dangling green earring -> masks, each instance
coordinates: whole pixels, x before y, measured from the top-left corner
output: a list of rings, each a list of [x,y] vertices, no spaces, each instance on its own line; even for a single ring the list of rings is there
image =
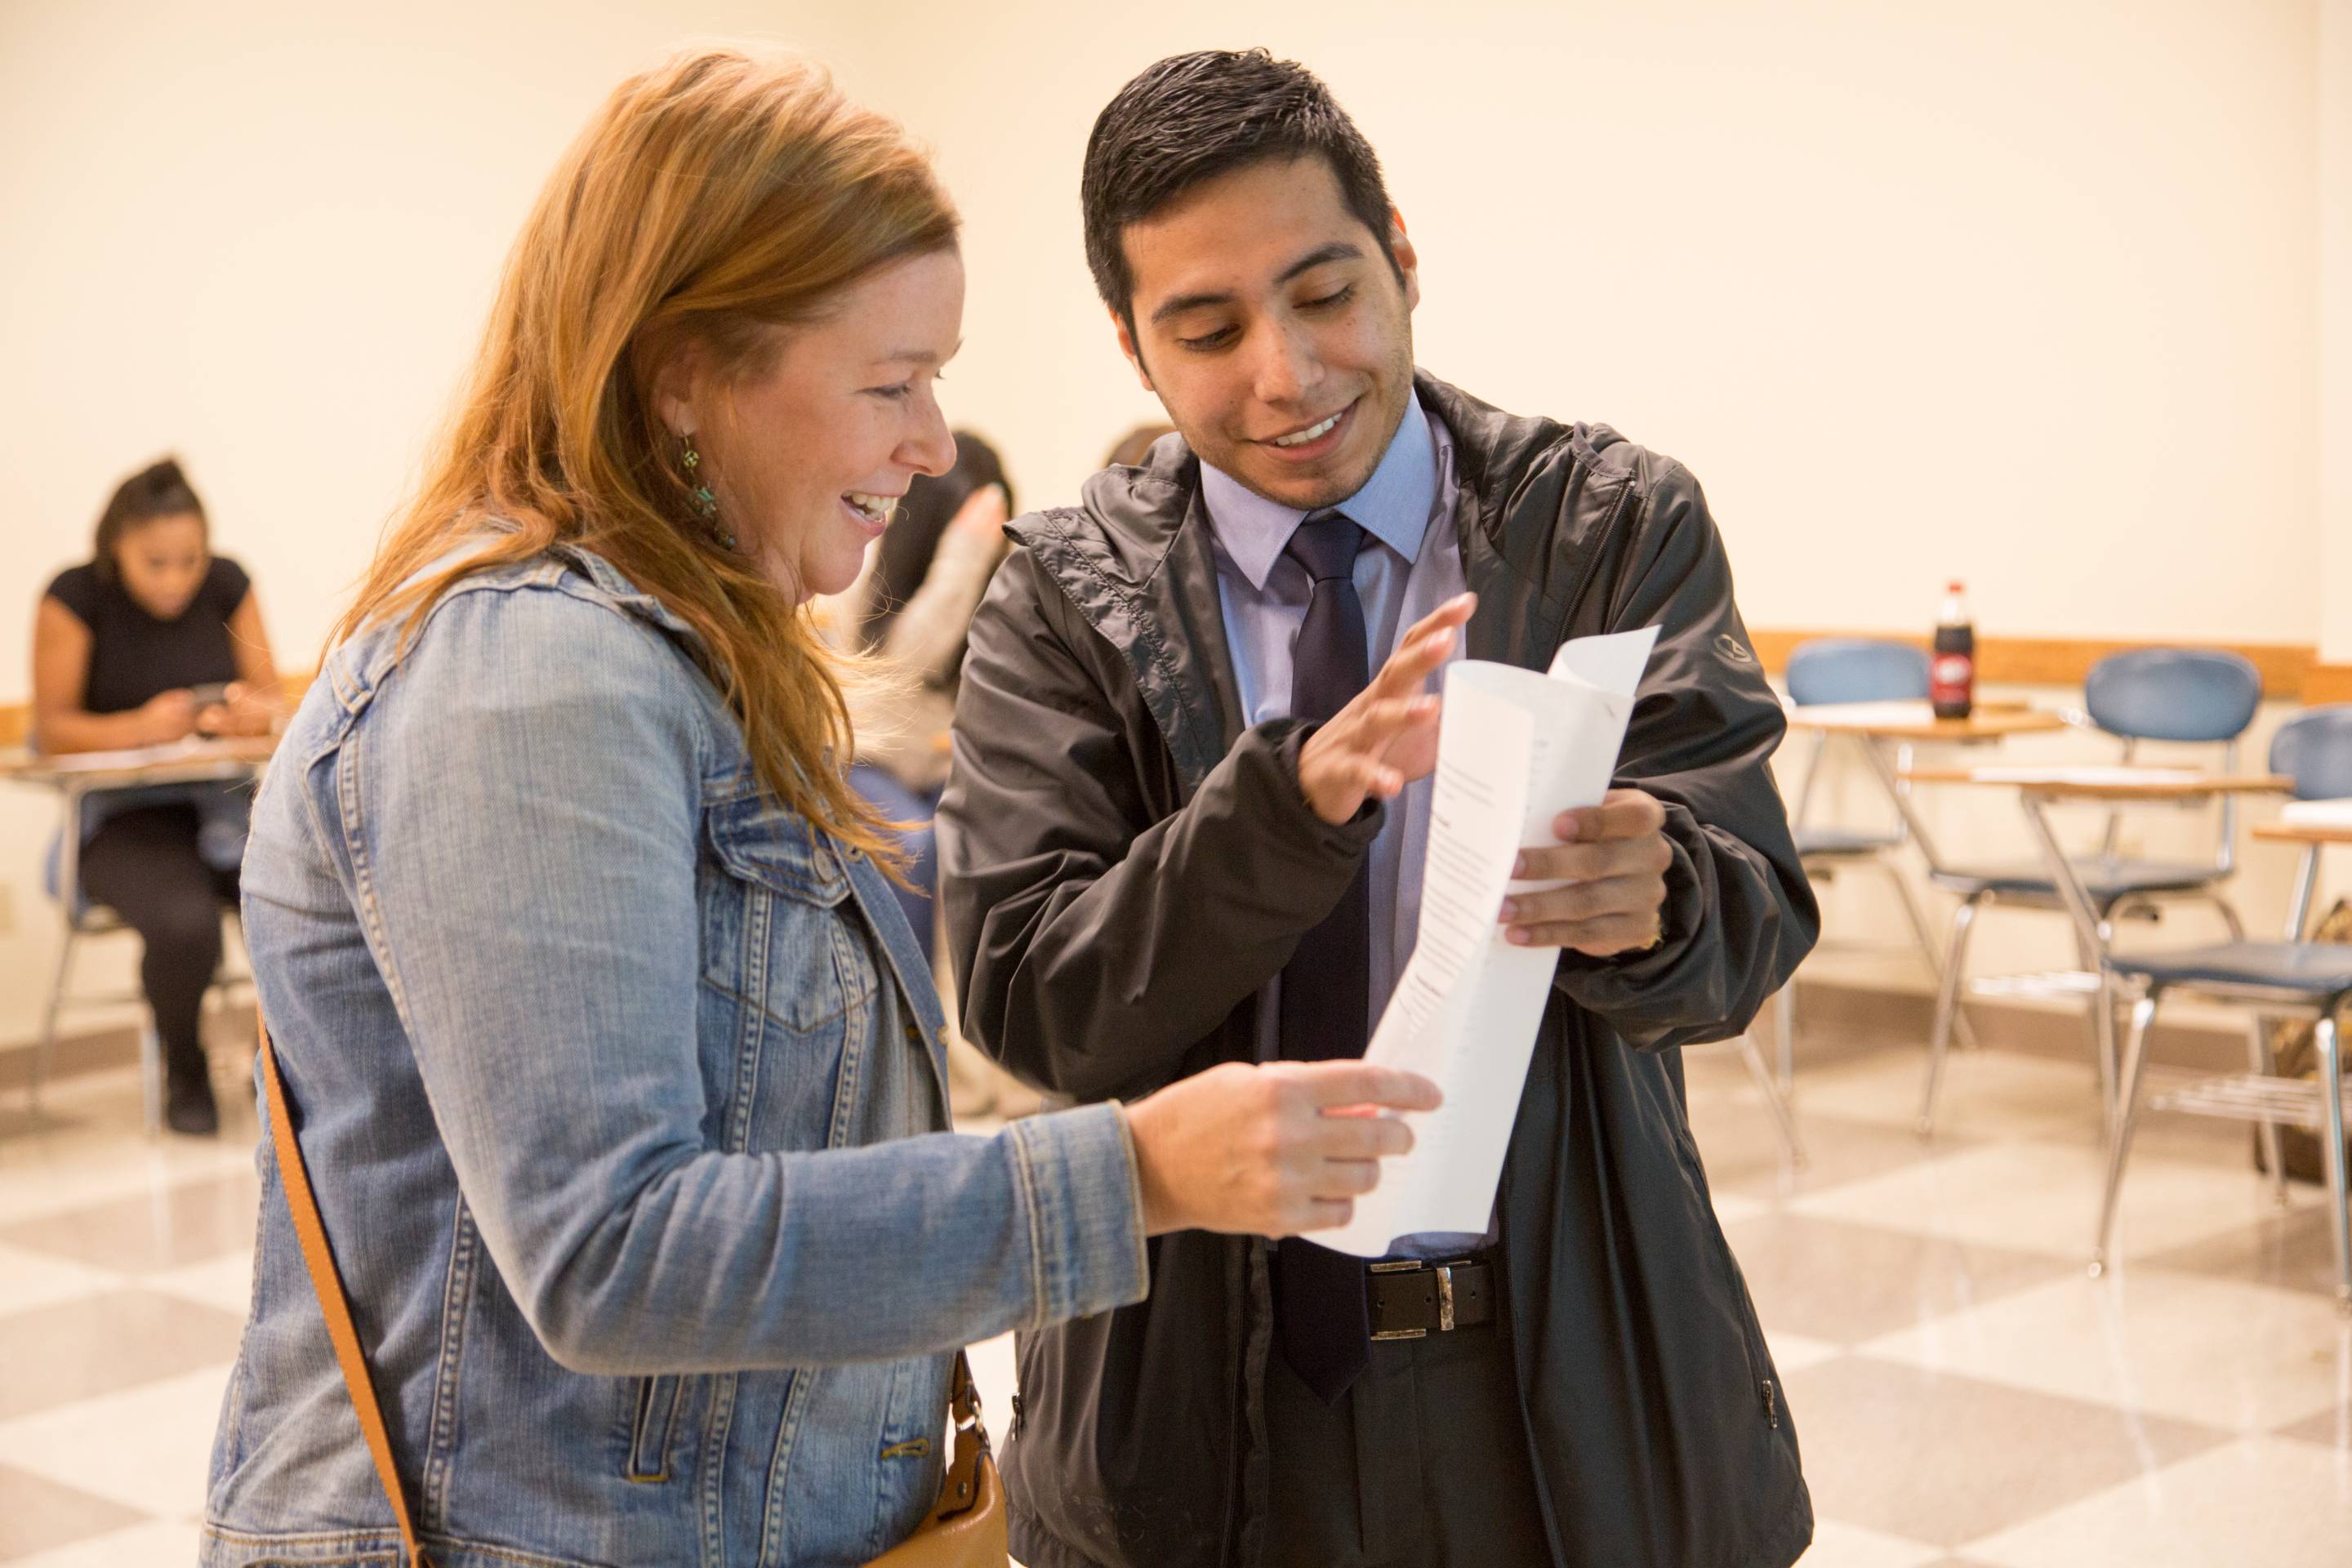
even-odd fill
[[[691,432],[681,435],[681,460],[690,489],[690,497],[698,515],[718,542],[730,551],[737,549],[737,539],[718,519],[719,509],[715,494],[707,483],[702,483],[698,471],[701,457],[693,444]]]

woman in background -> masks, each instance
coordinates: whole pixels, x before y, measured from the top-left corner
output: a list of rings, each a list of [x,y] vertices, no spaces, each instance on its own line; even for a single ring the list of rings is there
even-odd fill
[[[164,458],[122,482],[100,515],[91,561],[61,573],[48,586],[37,610],[33,659],[35,743],[47,754],[142,749],[199,736],[268,734],[277,715],[278,679],[256,596],[240,564],[211,551],[206,512],[175,460]],[[218,1124],[199,1032],[202,1002],[221,958],[221,910],[236,900],[246,812],[244,793],[217,785],[170,785],[93,796],[82,816],[79,896],[110,908],[144,941],[142,978],[166,1066],[166,1124],[179,1133],[211,1134]]]
[[[905,858],[905,880],[893,886],[929,965],[933,963],[939,861],[932,823],[950,769],[949,732],[971,619],[1009,544],[1003,531],[1013,510],[1009,484],[998,452],[975,434],[957,432],[955,463],[944,476],[917,476],[856,584],[838,602],[831,623],[839,642],[855,641],[879,667],[880,677],[853,693],[858,759],[850,774],[853,788],[888,820]],[[965,1040],[955,1026],[952,999],[942,996],[950,1019],[948,1068],[953,1111],[967,1118],[992,1111],[1008,1120],[1034,1112],[1041,1098]]]
[[[857,581],[842,599],[843,620],[856,628],[858,646],[880,662],[885,679],[859,693],[856,705],[856,760],[850,780],[859,795],[900,828],[896,836],[905,855],[907,881],[896,889],[927,963],[932,956],[938,858],[930,824],[949,772],[948,737],[970,622],[1007,544],[1003,531],[1013,508],[1002,460],[989,443],[968,432],[957,432],[954,464],[943,476],[917,476]]]
[[[1142,465],[1148,458],[1151,447],[1162,437],[1175,433],[1175,426],[1163,423],[1148,423],[1134,426],[1116,442],[1106,458],[1106,467],[1133,467]]]

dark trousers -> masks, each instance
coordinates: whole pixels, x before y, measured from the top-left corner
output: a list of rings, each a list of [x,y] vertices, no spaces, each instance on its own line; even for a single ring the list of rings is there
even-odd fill
[[[1506,1330],[1499,1321],[1420,1339],[1373,1342],[1370,1365],[1335,1406],[1326,1406],[1276,1352],[1267,1361],[1266,1408],[1271,1468],[1267,1568],[1517,1568],[1551,1563]]]
[[[131,810],[108,819],[81,849],[79,880],[88,900],[111,908],[145,942],[141,974],[168,1072],[175,1081],[204,1075],[205,1064],[199,1029],[203,998],[221,961],[223,908],[236,899],[237,873],[214,870],[198,855],[199,814],[194,806],[175,805]]]

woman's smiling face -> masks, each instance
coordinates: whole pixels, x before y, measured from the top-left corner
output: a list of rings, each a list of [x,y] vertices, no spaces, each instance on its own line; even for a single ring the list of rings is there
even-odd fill
[[[796,601],[846,590],[916,475],[941,475],[954,464],[955,447],[935,395],[940,372],[959,346],[965,278],[959,254],[950,248],[895,261],[844,289],[819,321],[775,331],[779,344],[771,363],[753,375],[721,383],[699,373],[690,353],[657,396],[661,416],[675,433],[690,438],[703,458],[695,475],[717,495],[718,522],[779,587]]]

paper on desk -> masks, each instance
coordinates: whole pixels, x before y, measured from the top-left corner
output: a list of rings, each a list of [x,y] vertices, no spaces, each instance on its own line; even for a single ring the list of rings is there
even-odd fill
[[[1351,1224],[1313,1240],[1361,1257],[1386,1256],[1397,1237],[1431,1232],[1485,1232],[1537,1032],[1551,987],[1559,950],[1516,947],[1504,941],[1498,914],[1505,894],[1558,885],[1509,880],[1520,847],[1551,840],[1549,823],[1560,811],[1599,804],[1606,793],[1657,628],[1574,640],[1559,648],[1548,674],[1481,660],[1447,667],[1416,947],[1366,1050],[1366,1060],[1423,1073],[1441,1086],[1445,1102],[1437,1111],[1409,1116],[1417,1138],[1411,1153],[1383,1162],[1380,1187],[1357,1202]]]
[[[2281,821],[2292,824],[2333,826],[2352,826],[2352,799],[2330,798],[2289,802],[2281,808]]]
[[[40,764],[46,771],[61,773],[125,771],[204,753],[217,743],[207,738],[190,737],[175,742],[144,747],[103,752],[72,752],[41,756]]]

